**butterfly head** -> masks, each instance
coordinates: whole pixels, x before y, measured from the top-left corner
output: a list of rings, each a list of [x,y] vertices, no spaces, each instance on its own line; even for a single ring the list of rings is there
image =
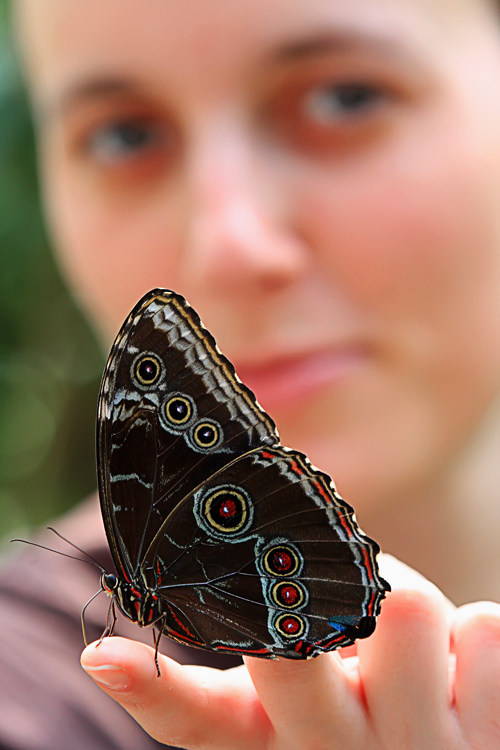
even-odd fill
[[[118,585],[118,581],[117,577],[113,574],[103,572],[101,576],[101,586],[108,596],[114,596],[116,593]]]

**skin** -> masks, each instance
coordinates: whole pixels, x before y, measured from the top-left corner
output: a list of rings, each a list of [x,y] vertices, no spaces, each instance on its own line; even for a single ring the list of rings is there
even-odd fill
[[[354,504],[363,527],[387,548],[435,580],[457,604],[479,595],[498,598],[498,509],[491,488],[498,486],[500,335],[500,32],[493,6],[484,0],[244,0],[148,0],[140,5],[132,0],[24,0],[18,3],[17,28],[38,127],[41,174],[48,218],[66,277],[108,344],[136,299],[153,286],[168,286],[185,295],[277,423],[284,443],[305,451],[318,466],[334,475],[341,492]],[[374,636],[360,644],[351,660],[329,655],[301,665],[248,660],[247,669],[221,674],[162,661],[162,679],[157,680],[148,648],[114,638],[84,652],[82,665],[102,684],[118,674],[122,687],[107,688],[156,738],[188,748],[439,748],[494,747],[499,740],[500,618],[496,604],[453,608],[438,590],[394,561],[386,574],[396,590],[388,598]],[[457,668],[449,671],[450,644]]]

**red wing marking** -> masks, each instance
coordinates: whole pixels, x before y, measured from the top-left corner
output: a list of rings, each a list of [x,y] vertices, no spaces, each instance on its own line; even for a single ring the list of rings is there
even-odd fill
[[[374,577],[372,565],[372,562],[366,549],[363,549],[364,565],[366,571],[368,575],[369,579],[371,583],[374,581]],[[377,600],[378,596],[378,590],[374,589],[372,592],[370,600],[367,607],[369,615],[374,615],[375,608],[375,604]]]
[[[122,572],[123,576],[126,581],[126,582],[131,583],[131,581],[124,568],[122,568]]]
[[[159,563],[158,559],[156,562],[157,580],[157,587],[161,587],[162,579]]]
[[[374,590],[371,597],[370,601],[368,605],[368,613],[371,617],[375,614],[374,609],[375,611],[375,603],[377,598],[377,594],[378,592]]]
[[[303,470],[301,469],[300,468],[295,460],[291,460],[291,468],[296,474],[300,476],[304,474]]]
[[[266,451],[262,451],[261,456],[264,458],[269,459],[273,459],[274,457],[274,455]]]
[[[353,536],[352,528],[349,525],[346,520],[343,516],[339,515],[338,517],[341,524],[347,533],[349,539]]]
[[[183,630],[188,634],[190,638],[194,639],[195,637],[190,631],[182,622],[177,616],[171,607],[169,607],[170,612],[172,616],[177,623],[180,627]]]
[[[320,482],[318,481],[314,481],[314,484],[323,498],[327,504],[331,505],[332,504],[332,500],[331,499],[325,491]]]
[[[341,634],[336,635],[327,640],[326,638],[316,644],[322,648],[328,650],[332,645],[336,644],[340,644],[348,642],[350,643],[350,639],[346,638],[347,637]]]
[[[244,649],[235,647],[223,646],[217,646],[217,650],[232,651],[245,654],[267,654],[271,653],[267,648],[259,649]]]
[[[364,564],[364,566],[367,570],[370,581],[371,582],[374,580],[371,560],[366,549],[363,548]]]

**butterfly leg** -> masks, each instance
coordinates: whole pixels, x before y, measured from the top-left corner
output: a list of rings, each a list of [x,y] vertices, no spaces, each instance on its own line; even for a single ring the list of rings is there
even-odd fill
[[[107,613],[106,620],[106,626],[101,636],[97,645],[100,645],[105,637],[111,636],[114,634],[114,630],[117,619],[115,604],[115,598],[114,595],[110,602]]]
[[[153,628],[153,635],[155,651],[154,658],[157,671],[157,676],[160,677],[161,673],[158,660],[158,656],[159,644],[164,631],[165,619],[163,615],[158,622],[159,624],[154,623]]]
[[[110,628],[109,626],[109,631],[108,635],[112,636],[114,635],[114,631],[117,620],[117,616],[115,602],[114,596],[111,603],[111,610],[112,622]],[[108,610],[108,617],[109,615],[109,608]]]

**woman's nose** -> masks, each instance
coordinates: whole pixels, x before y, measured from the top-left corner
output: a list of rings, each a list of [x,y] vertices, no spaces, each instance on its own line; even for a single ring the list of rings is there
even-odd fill
[[[263,155],[247,136],[228,127],[219,127],[216,132],[207,133],[191,154],[187,168],[189,204],[186,243],[182,263],[182,274],[186,283],[206,292],[216,292],[231,296],[258,291],[262,293],[275,291],[293,283],[303,271],[307,260],[307,253],[299,234],[294,231],[292,218],[287,215],[286,191],[273,184],[272,170],[263,163]],[[279,194],[279,202],[273,198]]]

